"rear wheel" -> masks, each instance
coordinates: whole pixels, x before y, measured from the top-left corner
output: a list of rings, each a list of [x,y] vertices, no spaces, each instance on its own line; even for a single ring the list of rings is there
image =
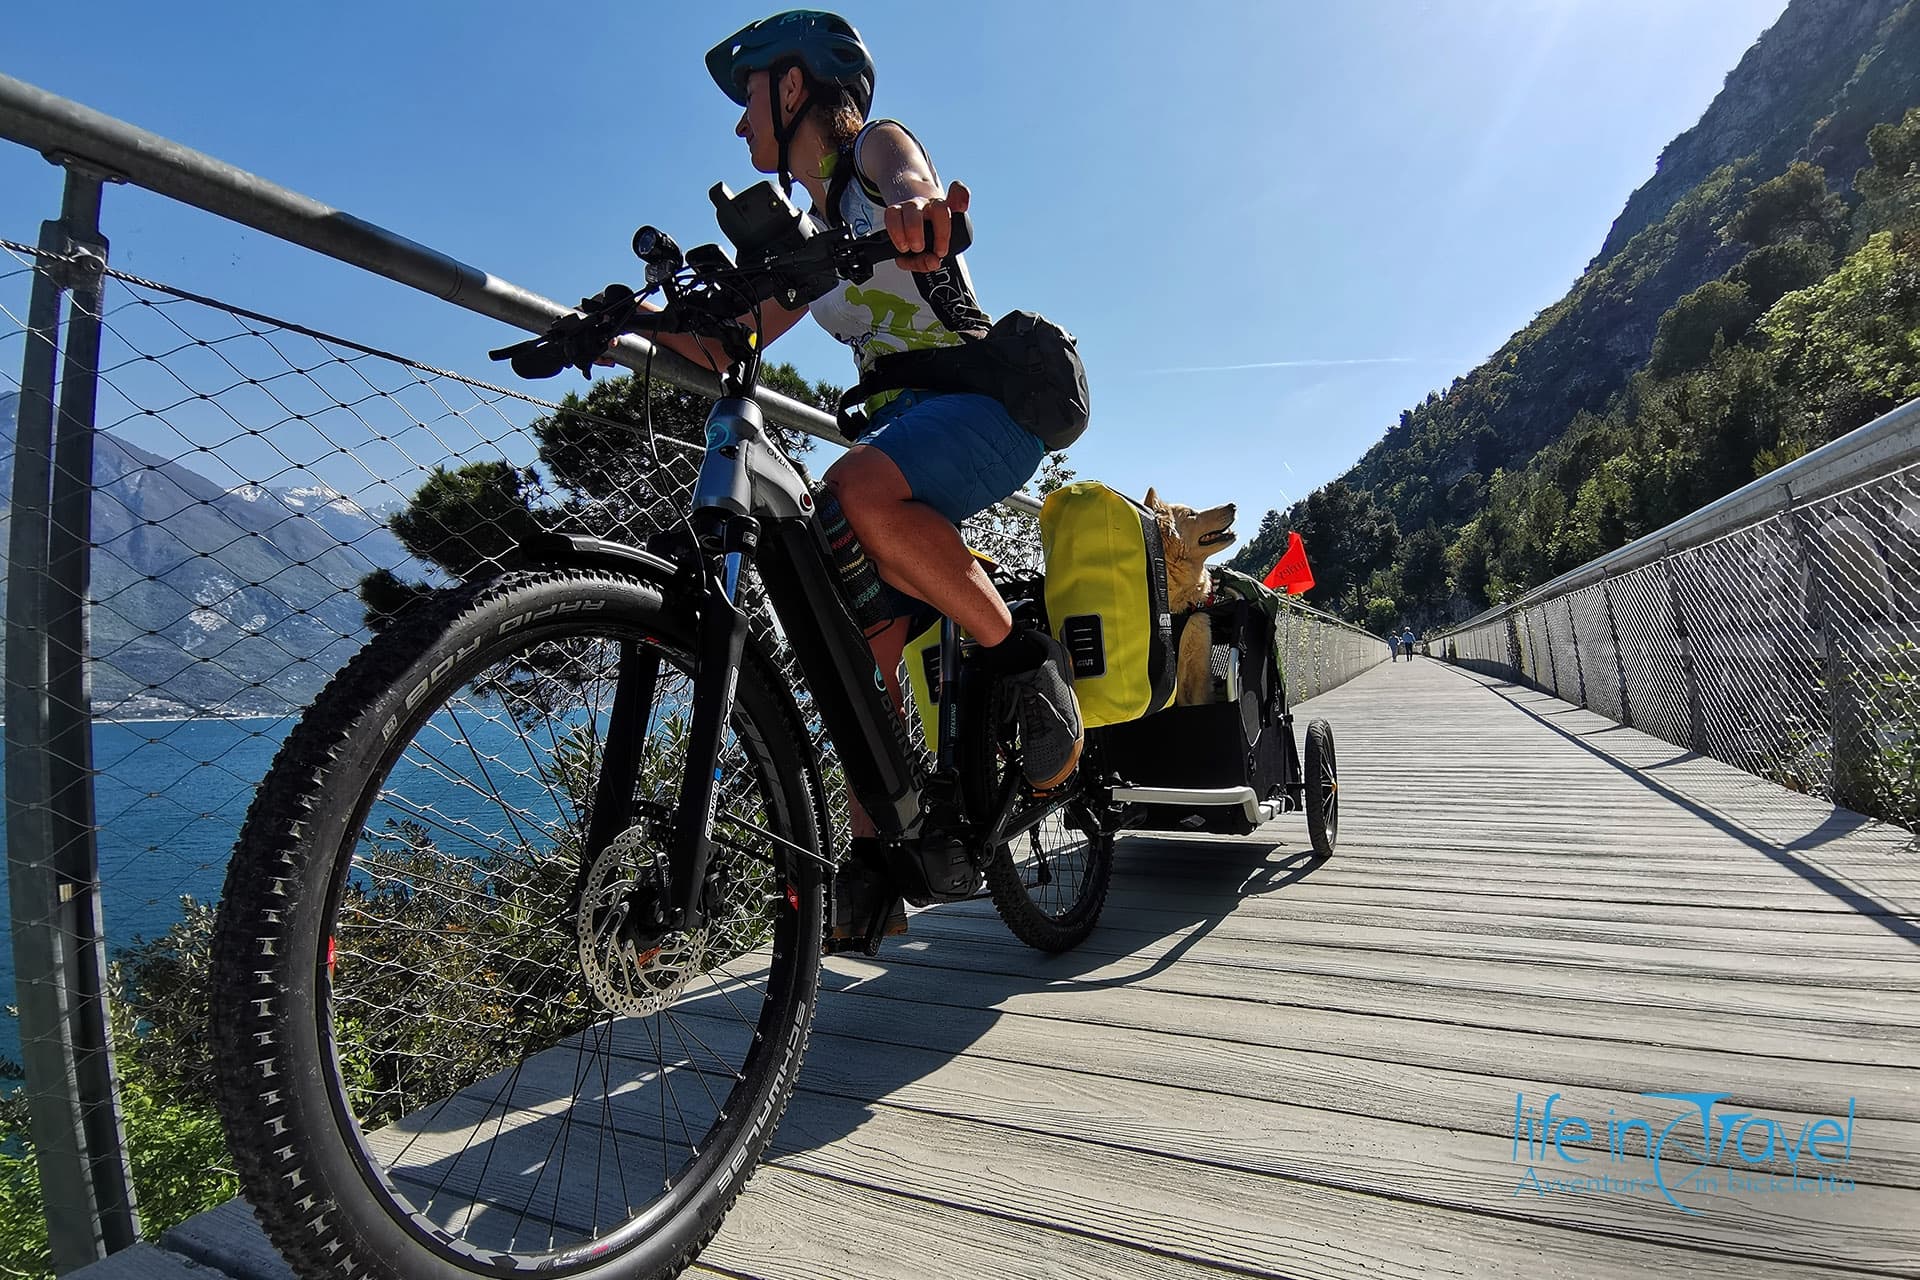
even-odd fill
[[[1304,765],[1304,797],[1308,829],[1312,847],[1316,854],[1326,858],[1334,852],[1338,837],[1339,803],[1336,760],[1332,729],[1326,720],[1316,719],[1311,722],[1307,732]]]
[[[784,1111],[806,1044],[817,986],[823,922],[823,874],[806,852],[821,848],[817,781],[789,694],[758,647],[749,643],[721,753],[708,924],[696,930],[662,928],[652,909],[672,891],[664,882],[696,676],[693,615],[641,580],[598,572],[547,571],[465,590],[386,631],[334,678],[282,749],[250,812],[230,868],[215,938],[214,1022],[221,1108],[247,1197],[295,1271],[430,1280],[527,1274],[631,1280],[677,1274],[718,1227]]]
[[[1111,882],[1114,836],[1103,828],[1081,795],[1077,778],[1059,803],[1039,810],[1039,816],[984,853],[986,880],[999,915],[1017,938],[1036,949],[1057,953],[1079,945],[1097,925]],[[963,683],[961,766],[971,813],[990,819],[1011,787],[1024,803],[1029,794],[1022,771],[1017,718],[995,715],[991,675],[974,670]]]

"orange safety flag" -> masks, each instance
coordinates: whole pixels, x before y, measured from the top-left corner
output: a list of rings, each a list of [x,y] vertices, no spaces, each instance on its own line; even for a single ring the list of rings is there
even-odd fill
[[[1301,594],[1315,585],[1300,536],[1297,532],[1290,532],[1286,549],[1265,577],[1264,585],[1272,589],[1285,591],[1290,594]]]

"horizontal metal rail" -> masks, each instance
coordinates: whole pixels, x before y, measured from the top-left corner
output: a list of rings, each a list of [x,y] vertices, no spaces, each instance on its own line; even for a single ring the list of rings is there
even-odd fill
[[[1673,553],[1705,543],[1800,504],[1835,493],[1920,460],[1920,401],[1915,399],[1674,522],[1538,586],[1514,600],[1489,609],[1428,638],[1429,644],[1494,621],[1519,608],[1554,598],[1657,561]]]
[[[190,148],[14,78],[0,74],[0,136],[55,158],[73,157],[122,180],[395,281],[474,312],[537,334],[572,309],[405,237]],[[616,363],[638,372],[652,359],[652,373],[683,389],[710,396],[719,394],[717,375],[635,335],[627,335],[612,353]],[[756,397],[771,420],[835,443],[847,444],[832,415],[762,388]],[[1005,505],[1029,514],[1038,513],[1039,503],[1017,493]]]

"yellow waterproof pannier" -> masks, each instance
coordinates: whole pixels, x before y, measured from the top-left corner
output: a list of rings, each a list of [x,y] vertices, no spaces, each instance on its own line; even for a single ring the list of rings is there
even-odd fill
[[[1045,567],[1045,603],[1052,631],[1071,656],[1076,690],[1086,728],[1130,721],[1164,708],[1174,696],[1176,672],[1163,543],[1152,511],[1097,481],[1081,481],[1060,488],[1047,496],[1039,518]]]
[[[937,618],[903,647],[903,663],[912,702],[917,712],[927,747],[930,752],[938,750],[938,701],[940,686],[943,619]]]

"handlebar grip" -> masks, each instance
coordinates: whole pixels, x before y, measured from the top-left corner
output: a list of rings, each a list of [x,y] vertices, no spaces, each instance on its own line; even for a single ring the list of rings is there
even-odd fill
[[[972,244],[972,230],[969,215],[964,211],[952,214],[948,254],[952,256],[963,252]]]
[[[550,378],[557,375],[569,364],[568,355],[564,347],[556,343],[529,344],[510,356],[511,368],[516,375],[524,379],[534,380]]]
[[[888,231],[880,228],[859,238],[857,245],[861,259],[875,263],[885,261],[899,256]],[[972,227],[967,213],[959,212],[952,215],[949,233],[948,257],[952,257],[965,251],[972,244]],[[931,222],[926,224],[926,240],[929,245],[932,241]]]

